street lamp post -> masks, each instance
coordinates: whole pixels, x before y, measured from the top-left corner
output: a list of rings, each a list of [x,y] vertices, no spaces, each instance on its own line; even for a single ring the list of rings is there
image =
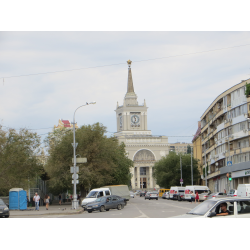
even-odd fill
[[[72,208],[75,209],[78,207],[78,204],[76,192],[76,148],[78,144],[79,143],[75,143],[75,114],[78,109],[84,106],[86,106],[90,104],[94,104],[97,102],[91,102],[89,103],[84,104],[86,105],[82,105],[77,108],[74,113],[73,120],[73,145],[72,143],[73,149],[74,165],[73,170],[74,168],[74,173],[73,184],[74,182],[73,197]]]

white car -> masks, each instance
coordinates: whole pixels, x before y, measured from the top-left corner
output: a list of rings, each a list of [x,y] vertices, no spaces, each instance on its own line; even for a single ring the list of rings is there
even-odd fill
[[[174,218],[250,218],[250,198],[230,197],[227,197],[223,198],[216,198],[208,200],[205,201],[187,213],[183,215],[178,216],[174,216]],[[225,215],[217,216],[221,213],[223,213],[223,211],[221,211],[221,205],[223,209],[223,203],[226,204],[227,215]]]

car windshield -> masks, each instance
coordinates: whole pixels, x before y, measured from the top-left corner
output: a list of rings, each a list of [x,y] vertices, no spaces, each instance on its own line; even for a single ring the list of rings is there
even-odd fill
[[[206,201],[205,201],[193,209],[189,212],[187,214],[199,215],[203,215],[211,209],[217,202],[218,201],[208,200]]]
[[[5,202],[4,204],[3,200],[0,199],[0,205],[5,205]]]
[[[98,193],[98,191],[91,191],[87,196],[86,198],[96,198],[96,197]]]

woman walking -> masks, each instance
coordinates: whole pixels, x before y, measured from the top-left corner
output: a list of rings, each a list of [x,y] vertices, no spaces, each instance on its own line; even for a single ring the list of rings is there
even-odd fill
[[[199,198],[198,191],[196,191],[195,202],[196,204],[196,199],[199,203]]]
[[[49,205],[49,201],[50,197],[47,195],[45,195],[46,211],[47,210],[48,210]]]

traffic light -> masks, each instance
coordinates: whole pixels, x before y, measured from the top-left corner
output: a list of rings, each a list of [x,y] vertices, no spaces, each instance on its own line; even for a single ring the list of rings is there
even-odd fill
[[[232,181],[231,172],[229,174],[229,181]]]

